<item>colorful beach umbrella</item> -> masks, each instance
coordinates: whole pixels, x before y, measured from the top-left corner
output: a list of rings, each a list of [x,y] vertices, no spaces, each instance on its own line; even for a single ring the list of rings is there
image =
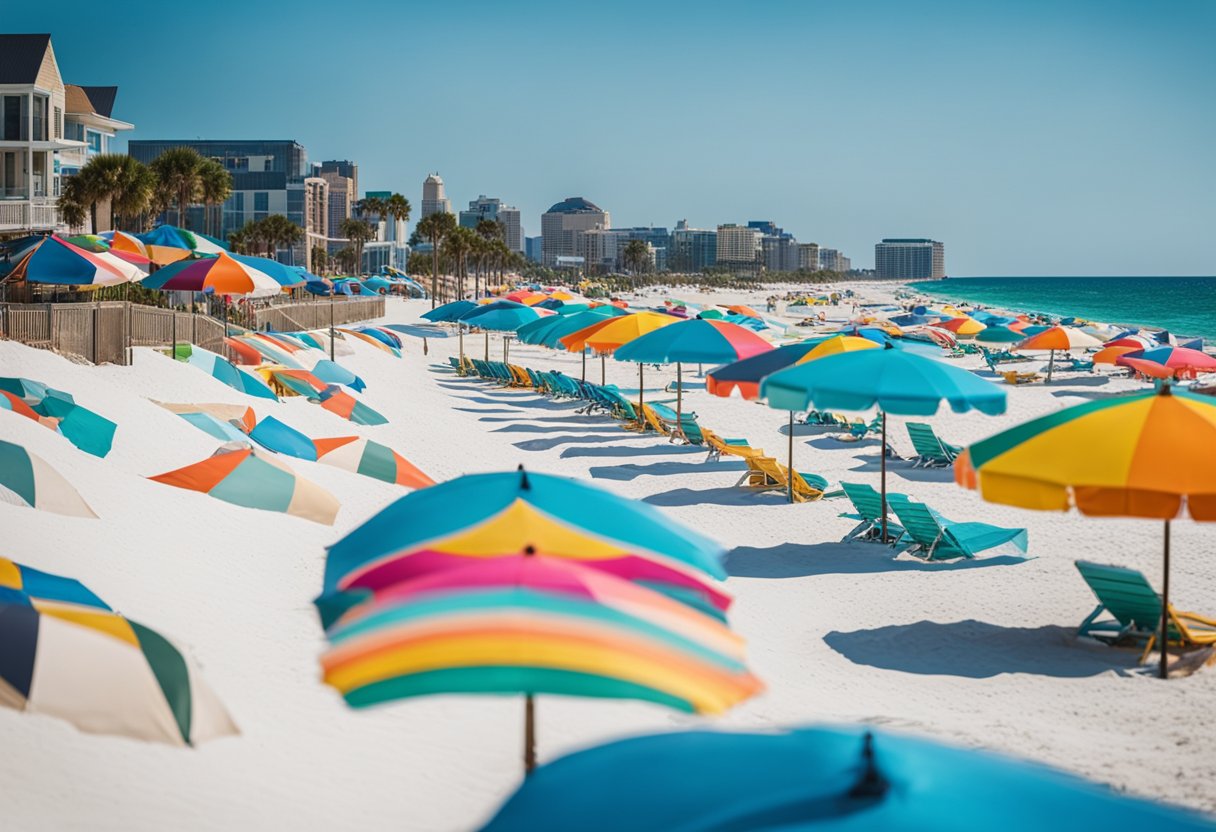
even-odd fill
[[[148,232],[137,235],[145,244],[185,250],[202,255],[219,255],[227,252],[228,246],[215,239],[203,234],[167,224],[162,224]]]
[[[404,496],[329,548],[322,594],[316,603],[326,626],[344,609],[374,591],[439,570],[459,567],[481,559],[524,553],[528,548],[540,555],[573,559],[604,572],[659,590],[704,611],[723,615],[731,600],[718,583],[727,576],[721,562],[725,550],[712,540],[675,522],[645,502],[629,500],[577,481],[544,474],[520,471],[462,476]]]
[[[401,698],[439,693],[523,694],[525,698],[525,770],[535,766],[534,697],[539,693],[647,701],[687,712],[718,714],[759,691],[762,686],[745,665],[741,640],[722,623],[655,592],[575,562],[524,552],[429,575],[388,588],[347,613],[326,632],[332,646],[321,658],[325,681],[339,690],[352,707],[364,707]]]
[[[648,333],[681,321],[679,318],[655,312],[641,311],[595,322],[584,328],[559,338],[558,342],[569,351],[577,353],[589,348],[603,356],[614,353],[619,347]],[[644,367],[639,363],[639,404],[644,403]],[[604,381],[605,370],[602,362],[602,385]]]
[[[1050,355],[1048,368],[1047,381],[1051,382],[1054,366],[1054,352],[1060,350],[1065,351],[1089,348],[1100,348],[1104,345],[1101,340],[1075,327],[1055,325],[1030,335],[1011,349],[1018,351],[1048,351]],[[1027,328],[1026,332],[1029,333],[1031,328]]]
[[[304,286],[308,280],[302,273],[273,259],[262,257],[224,252],[226,256],[245,266],[249,267],[269,276],[278,283],[284,289],[294,288]]]
[[[6,276],[5,281],[25,280],[32,283],[102,287],[140,280],[145,274],[134,265],[81,248],[56,235],[52,235],[45,238],[30,249]]]
[[[960,337],[974,336],[981,332],[986,328],[984,324],[968,316],[960,316],[935,324],[935,327],[949,331]]]
[[[686,730],[625,739],[575,752],[543,766],[521,784],[483,828],[483,832],[617,832],[784,830],[813,832],[972,832],[978,830],[1150,829],[1195,832],[1214,829],[1209,818],[1160,803],[1134,798],[1066,772],[987,751],[951,746],[929,739],[856,725],[835,725],[745,732]],[[959,776],[965,771],[967,786],[960,789]]]
[[[1092,356],[1095,364],[1108,364],[1115,365],[1118,358],[1124,355],[1131,354],[1135,354],[1143,352],[1143,348],[1139,346],[1111,346],[1109,345],[1104,347]]]
[[[83,732],[123,736],[178,746],[191,746],[213,739],[239,733],[229,714],[187,657],[162,635],[148,627],[90,603],[71,608],[32,599],[32,603],[7,603],[0,599],[0,706],[66,720]]]
[[[296,395],[302,396],[341,417],[358,424],[371,425],[385,424],[389,420],[369,406],[359,401],[336,385],[326,383],[310,372],[276,366],[264,366],[257,369],[258,374],[267,379],[275,389],[285,396]]]
[[[1020,342],[1025,338],[1022,334],[1004,325],[989,325],[987,328],[975,336],[975,341],[980,343],[997,344],[1008,344]]]
[[[93,518],[98,517],[68,481],[44,460],[17,444],[0,440],[0,501],[16,505],[29,507],[69,516]]]
[[[218,256],[197,260],[180,261],[163,267],[144,280],[142,284],[146,288],[170,291],[205,292],[228,296],[270,297],[279,294],[283,287],[275,278],[258,268],[244,263],[222,251]]]
[[[267,449],[302,459],[321,462],[372,478],[413,488],[423,488],[434,484],[434,480],[387,446],[361,437],[349,436],[313,439],[269,415],[260,421],[249,434],[250,438]]]
[[[246,406],[216,403],[166,403],[153,400],[153,403],[179,416],[189,423],[222,442],[248,442],[247,434],[255,427],[256,417],[252,408]]]
[[[761,396],[767,398],[770,407],[793,411],[803,411],[813,406],[821,410],[865,411],[875,407],[879,410],[882,429],[880,457],[881,495],[883,512],[882,539],[887,540],[886,501],[887,415],[934,416],[944,400],[956,414],[973,410],[989,415],[1001,415],[1006,409],[1006,393],[999,387],[967,371],[938,360],[895,349],[889,345],[880,350],[865,350],[834,355],[788,368],[765,378],[761,384]]]
[[[255,397],[274,400],[278,400],[273,390],[258,378],[239,369],[225,358],[195,345],[187,345],[184,350],[177,351],[177,359],[196,367],[231,388]]]
[[[94,593],[77,580],[41,571],[0,556],[0,603],[15,604],[33,607],[43,612],[96,609],[107,611],[112,609]]]
[[[816,338],[782,346],[711,370],[706,377],[706,389],[710,394],[727,398],[737,391],[744,399],[753,400],[759,398],[760,381],[765,377],[795,364],[824,340],[824,338]]]
[[[1116,358],[1114,364],[1127,366],[1145,375],[1160,379],[1190,375],[1202,372],[1216,372],[1216,357],[1195,349],[1171,346],[1162,346],[1147,350],[1128,353]]]
[[[1168,621],[1170,521],[1185,511],[1196,521],[1216,521],[1216,398],[1188,393],[1165,384],[1157,391],[1105,398],[1052,412],[970,446],[955,463],[955,482],[978,491],[988,501],[1031,509],[1065,511],[1074,506],[1085,515],[1152,518],[1164,521],[1165,537],[1161,627]],[[1166,648],[1162,638],[1161,675],[1166,676]]]
[[[58,432],[79,449],[95,456],[104,458],[111,450],[114,435],[117,427],[115,423],[76,403],[71,395],[30,379],[18,377],[0,377],[0,391],[20,399],[38,417],[38,421]]]
[[[192,250],[167,246],[148,244],[131,234],[119,231],[102,232],[103,239],[108,239],[112,253],[129,253],[138,255],[157,265],[161,266],[191,258]]]
[[[831,355],[880,348],[881,344],[871,339],[858,336],[846,335],[836,335],[822,340],[796,362],[798,364],[816,360]]]
[[[179,488],[201,492],[226,502],[246,507],[285,513],[331,526],[341,505],[334,496],[314,483],[299,476],[272,457],[255,451],[252,447],[230,443],[220,448],[209,458],[185,467],[150,477],[153,481]]]

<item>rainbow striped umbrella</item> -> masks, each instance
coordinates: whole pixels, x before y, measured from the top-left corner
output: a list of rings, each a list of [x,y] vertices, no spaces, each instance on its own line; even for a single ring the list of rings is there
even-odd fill
[[[1059,325],[1055,325],[1041,330],[1030,335],[1011,349],[1018,351],[1049,351],[1049,360],[1047,382],[1051,382],[1054,366],[1054,354],[1056,350],[1068,351],[1073,349],[1100,348],[1104,346],[1101,340],[1077,328]]]
[[[0,706],[61,718],[87,733],[118,735],[179,746],[192,746],[208,740],[239,733],[227,711],[184,654],[158,632],[110,611],[96,596],[74,581],[18,567],[21,582],[33,580],[21,589],[3,589],[5,561],[0,561]]]
[[[572,559],[608,573],[660,590],[702,611],[723,616],[731,597],[717,584],[727,576],[721,564],[725,549],[709,539],[674,522],[644,502],[629,500],[571,479],[520,471],[467,475],[404,496],[329,548],[322,594],[316,601],[325,624],[368,593],[439,570],[455,568],[483,559],[522,553],[530,548],[540,555]]]
[[[1152,349],[1127,353],[1116,358],[1114,363],[1123,366],[1128,366],[1145,375],[1161,379],[1191,375],[1201,372],[1216,372],[1216,357],[1195,349],[1172,346],[1160,346]]]
[[[260,421],[250,433],[248,437],[269,450],[302,459],[320,462],[387,482],[420,489],[435,484],[432,479],[390,448],[377,442],[355,436],[313,439],[269,415]]]
[[[264,297],[278,295],[284,287],[273,276],[259,268],[245,263],[221,251],[218,256],[197,260],[184,260],[163,267],[144,280],[142,285],[148,288],[169,291],[208,292],[218,295]]]
[[[24,280],[34,283],[101,287],[142,280],[145,275],[137,266],[107,254],[89,251],[74,244],[63,238],[53,235],[45,238],[30,249],[6,276],[6,280]]]
[[[157,265],[163,266],[190,258],[192,250],[153,244],[147,244],[134,235],[119,231],[111,232],[104,232],[99,236],[109,242],[112,253],[119,254],[124,252],[138,255]]]
[[[1065,511],[1073,505],[1085,515],[1155,518],[1165,522],[1163,614],[1160,622],[1168,622],[1169,554],[1169,523],[1185,509],[1196,521],[1216,521],[1216,398],[1174,390],[1166,383],[1157,391],[1101,399],[1052,412],[970,446],[955,462],[956,483],[976,490],[988,501],[1031,509]],[[1166,649],[1161,650],[1161,675],[1166,676]]]
[[[69,516],[93,518],[98,517],[68,481],[44,460],[17,444],[0,440],[0,502],[29,507]]]
[[[349,611],[327,631],[332,646],[321,658],[325,681],[340,691],[351,707],[365,707],[400,698],[439,693],[526,694],[525,765],[529,771],[535,764],[534,696],[541,693],[644,700],[688,712],[721,713],[763,688],[745,665],[742,642],[725,624],[646,588],[565,559],[524,553],[451,569],[388,587]]]
[[[297,475],[280,462],[247,446],[230,443],[221,447],[208,459],[149,478],[154,481],[184,489],[198,491],[232,504],[288,514],[332,526],[340,505],[336,497],[316,484]]]

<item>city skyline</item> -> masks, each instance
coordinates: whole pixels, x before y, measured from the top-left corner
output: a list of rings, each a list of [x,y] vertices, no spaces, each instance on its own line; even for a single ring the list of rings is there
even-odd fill
[[[1216,267],[1203,241],[1215,219],[1216,163],[1205,147],[1216,126],[1216,113],[1201,104],[1216,79],[1216,60],[1205,45],[1216,21],[1216,4],[1040,3],[981,9],[960,3],[830,5],[761,3],[739,18],[717,3],[643,8],[599,21],[608,51],[568,38],[573,9],[558,23],[550,2],[510,8],[474,3],[471,15],[453,10],[354,3],[350,30],[326,30],[328,60],[382,51],[386,69],[351,84],[331,65],[298,61],[326,7],[308,0],[287,20],[255,7],[227,17],[225,2],[212,6],[216,20],[239,20],[223,29],[227,59],[209,61],[207,73],[188,73],[173,39],[150,36],[168,24],[199,25],[177,10],[135,15],[99,50],[83,4],[71,1],[49,19],[26,6],[6,13],[6,32],[51,32],[67,78],[119,86],[116,112],[137,126],[123,140],[295,138],[313,161],[348,157],[360,165],[361,190],[397,190],[409,197],[419,218],[423,177],[438,170],[453,205],[462,206],[484,194],[520,208],[525,233],[535,236],[548,205],[579,195],[609,210],[619,226],[711,227],[769,217],[799,239],[842,250],[859,268],[873,267],[873,245],[884,237],[928,237],[950,246],[949,274],[1212,274]],[[501,54],[493,85],[470,55]],[[599,89],[593,107],[574,92]],[[567,111],[544,102],[571,101]]]

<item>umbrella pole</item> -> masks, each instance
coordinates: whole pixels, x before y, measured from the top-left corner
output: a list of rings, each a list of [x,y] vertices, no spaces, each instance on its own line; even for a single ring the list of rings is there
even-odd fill
[[[464,373],[464,367],[465,361],[463,345],[463,326],[458,322],[458,334],[460,361],[459,359],[460,369],[459,371],[462,376]]]
[[[1047,377],[1047,383],[1050,383],[1052,379],[1052,375],[1054,364],[1054,349],[1050,351],[1049,358],[1049,363]]]
[[[643,412],[644,410],[644,364],[639,362],[639,402],[638,415],[639,428],[643,433],[646,429],[646,420]]]
[[[682,424],[682,363],[677,361],[677,406],[676,410],[677,414],[676,430],[678,435],[683,439],[684,435]]]
[[[488,364],[489,358],[489,333],[487,329],[484,334],[485,334],[485,350],[484,357],[485,355],[485,360]]]
[[[793,473],[794,469],[793,462],[794,432],[794,413],[791,409],[789,413],[788,434],[788,471],[787,475],[788,485],[788,498],[790,503],[794,503],[794,494]]]
[[[1160,649],[1160,677],[1168,680],[1168,657],[1167,653],[1168,639],[1169,614],[1170,538],[1170,519],[1164,521],[1163,558],[1163,580],[1162,599]]]
[[[605,355],[601,352],[601,386],[606,386],[606,362]]]
[[[330,303],[330,319],[329,334],[330,360],[334,362],[335,356],[335,346],[334,341],[335,337],[334,320],[334,293],[331,286]]]
[[[582,366],[581,379],[585,384],[586,380],[586,348],[585,345],[581,353],[582,357]]]
[[[509,338],[504,335],[503,340],[503,346],[504,364],[508,363],[509,349]]]
[[[525,697],[524,761],[525,775],[530,775],[536,767],[535,715],[534,696],[529,692]]]
[[[887,428],[885,412],[880,411],[881,431],[880,465],[881,477],[881,511],[882,519],[881,524],[882,540],[885,545],[888,541],[887,500],[886,466]]]

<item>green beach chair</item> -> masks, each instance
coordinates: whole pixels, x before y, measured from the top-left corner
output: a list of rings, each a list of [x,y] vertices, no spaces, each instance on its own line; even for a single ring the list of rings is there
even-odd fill
[[[956,523],[946,519],[922,503],[917,503],[900,494],[888,494],[887,503],[905,530],[906,551],[929,560],[944,560],[962,558],[974,558],[981,552],[1007,544],[1012,545],[1025,555],[1028,541],[1028,534],[1026,528],[1005,528],[985,523],[971,522]]]
[[[1078,560],[1074,565],[1099,601],[1098,605],[1079,627],[1078,635],[1093,638],[1109,644],[1146,642],[1144,657],[1150,651],[1159,633],[1162,601],[1143,573],[1133,569]],[[1193,613],[1176,610],[1171,604],[1170,611],[1169,642],[1186,648],[1216,644],[1216,620]],[[1105,612],[1110,618],[1100,619]]]
[[[914,467],[949,467],[962,450],[961,447],[945,443],[936,435],[931,426],[925,423],[907,422],[906,427],[917,456],[914,462]]]
[[[859,520],[859,524],[843,538],[842,542],[857,540],[882,540],[882,502],[880,493],[868,485],[841,482],[841,488],[854,507],[856,513],[841,513],[841,517]],[[887,524],[887,542],[896,543],[904,536],[904,528],[889,518]]]

